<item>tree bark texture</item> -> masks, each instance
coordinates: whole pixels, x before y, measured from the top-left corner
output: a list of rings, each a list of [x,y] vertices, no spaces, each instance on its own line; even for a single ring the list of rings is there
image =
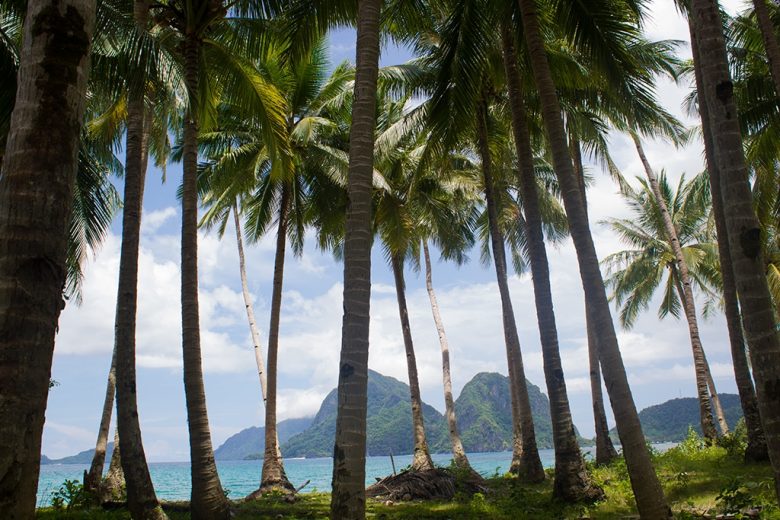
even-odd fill
[[[720,266],[722,276],[724,307],[735,378],[745,421],[748,439],[745,455],[746,461],[765,461],[769,458],[766,440],[761,422],[756,394],[748,362],[735,281],[723,205],[723,197],[720,186],[720,177],[715,156],[714,143],[707,105],[703,98],[699,98],[699,108],[702,125],[706,160],[712,196],[713,212],[715,219]],[[697,67],[694,70],[697,92],[703,92],[701,71]],[[698,43],[691,27],[691,49],[694,57],[698,57]]]
[[[585,469],[584,461],[575,434],[561,360],[550,281],[549,265],[545,246],[536,180],[532,145],[528,125],[524,96],[513,35],[508,22],[502,25],[502,40],[504,67],[506,73],[514,139],[518,160],[518,176],[523,211],[528,255],[530,262],[538,326],[542,350],[545,379],[549,397],[555,455],[555,477],[553,491],[556,497],[572,502],[591,499],[603,494],[593,486]]]
[[[445,408],[445,412],[451,444],[453,459],[457,466],[464,469],[472,470],[471,466],[464,449],[457,425],[455,407],[452,389],[450,359],[449,346],[432,280],[432,270],[429,250],[427,242],[423,241],[423,248],[425,267],[426,287],[430,302],[433,317],[439,339],[442,356],[442,368]]]
[[[276,489],[289,492],[295,489],[286,477],[278,441],[276,416],[279,336],[284,270],[284,262],[286,246],[288,214],[290,203],[290,187],[285,182],[281,189],[281,198],[279,206],[279,215],[272,287],[271,312],[269,331],[268,358],[268,374],[266,390],[265,441],[264,456],[260,488],[261,492],[267,492]]]
[[[338,391],[338,409],[335,438],[331,503],[331,517],[346,520],[364,519],[365,515],[365,473],[366,423],[371,276],[371,204],[376,114],[376,90],[378,73],[380,0],[358,0],[358,13],[356,49],[356,66],[350,137],[348,183],[347,191],[349,199],[346,220],[346,237],[344,247],[344,305]]]
[[[762,251],[761,228],[753,208],[736,107],[718,5],[713,0],[692,0],[690,18],[698,47],[698,60],[693,65],[701,71],[702,89],[698,92],[706,104],[713,141],[730,252],[742,316],[744,332],[753,366],[757,397],[770,460],[775,476],[776,493],[780,498],[780,335],[777,331],[772,301],[767,282]]]
[[[604,404],[602,388],[602,382],[597,342],[594,330],[593,320],[589,314],[589,307],[586,301],[586,327],[590,382],[594,419],[594,424],[596,443],[596,463],[602,465],[607,464],[618,456],[617,452],[610,437]],[[585,219],[589,222],[584,167],[580,145],[577,139],[570,136],[569,146],[572,159],[572,164],[582,202]]]
[[[107,447],[110,424],[114,406],[114,398],[116,391],[116,344],[113,349],[109,373],[107,380],[106,391],[96,445],[90,467],[89,471],[85,474],[84,483],[84,487],[87,492],[96,496],[99,492],[104,466]]]
[[[198,214],[197,169],[198,123],[194,105],[198,97],[198,78],[200,42],[194,35],[187,35],[184,42],[185,81],[190,99],[190,105],[184,121],[183,146],[182,230],[181,243],[181,296],[182,310],[183,372],[190,444],[192,485],[191,514],[194,520],[215,520],[228,519],[230,515],[229,506],[217,473],[210,433],[202,368],[199,320],[198,283]]]
[[[412,413],[412,420],[414,444],[411,467],[412,471],[426,471],[434,468],[429,451],[426,439],[418,374],[416,360],[410,326],[405,294],[405,283],[403,271],[403,260],[396,255],[392,255],[391,260],[403,339],[404,343],[409,381]]]
[[[538,452],[530,403],[521,355],[520,344],[508,283],[507,266],[503,236],[499,228],[492,175],[492,164],[488,140],[487,115],[487,104],[483,98],[479,104],[477,114],[477,139],[482,168],[492,250],[498,286],[501,299],[503,325],[507,355],[508,369],[513,416],[514,448],[510,472],[516,473],[521,479],[530,482],[544,481],[545,475]]]
[[[66,276],[67,231],[71,213],[81,126],[85,104],[90,48],[95,18],[95,2],[91,0],[29,0],[27,7],[17,80],[17,91],[0,174],[0,518],[11,520],[33,518],[35,509],[40,460],[41,440],[50,379],[54,342],[59,315],[64,305],[63,292]]]
[[[538,19],[537,8],[533,0],[518,0],[522,18],[523,27],[534,79],[540,97],[544,127],[563,198],[572,239],[575,246],[584,291],[598,346],[598,352],[624,453],[631,482],[640,515],[650,518],[658,519],[671,517],[671,513],[651,461],[628,382],[617,339],[597,255],[590,231],[580,191],[569,154],[559,101],[548,63]]]

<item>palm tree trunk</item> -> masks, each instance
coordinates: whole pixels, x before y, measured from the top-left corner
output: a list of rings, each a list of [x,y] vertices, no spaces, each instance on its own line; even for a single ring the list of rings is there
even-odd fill
[[[609,429],[605,410],[602,389],[600,363],[599,363],[597,342],[594,330],[593,320],[589,314],[589,306],[586,301],[585,307],[586,311],[586,327],[590,381],[594,419],[594,426],[596,442],[596,455],[595,460],[597,464],[602,465],[609,463],[618,456],[609,433]],[[577,139],[570,137],[570,150],[574,171],[582,202],[585,219],[589,222],[584,168],[580,145]]]
[[[757,23],[760,29],[769,64],[770,74],[774,84],[777,95],[780,95],[780,45],[776,36],[774,23],[772,22],[768,8],[765,0],[753,0],[754,9],[756,14]]]
[[[276,411],[277,397],[277,365],[279,341],[279,333],[286,244],[288,216],[290,201],[290,188],[285,182],[281,189],[281,196],[274,267],[269,333],[268,356],[268,378],[266,390],[265,440],[264,457],[260,488],[261,493],[275,490],[290,491],[294,490],[285,473],[280,449],[278,444]]]
[[[338,391],[338,408],[334,449],[331,503],[331,517],[346,520],[356,520],[365,518],[365,472],[367,396],[371,274],[371,204],[376,114],[376,89],[378,72],[380,0],[359,0],[358,7],[356,53],[356,65],[350,136],[348,184],[347,190],[349,202],[346,218],[346,237],[344,245],[344,307]]]
[[[182,311],[183,371],[190,443],[192,488],[191,511],[192,519],[217,520],[230,518],[229,506],[217,473],[211,440],[206,404],[201,359],[199,320],[197,251],[198,247],[197,226],[198,222],[197,161],[198,131],[197,115],[194,108],[198,98],[198,76],[200,43],[194,35],[187,35],[184,44],[185,80],[190,102],[184,123],[183,146],[182,230],[181,243],[181,295]]]
[[[96,445],[90,467],[89,472],[85,472],[84,481],[84,488],[91,496],[97,496],[100,488],[105,460],[107,446],[107,442],[114,405],[114,398],[116,390],[116,344],[113,350],[103,407]]]
[[[237,204],[233,208],[234,221],[237,243],[242,291],[248,321],[253,343],[255,357],[261,388],[262,398],[265,403],[267,392],[267,383],[262,352],[260,336],[255,317],[251,296],[248,285],[243,240]]]
[[[767,282],[761,244],[762,229],[753,209],[747,169],[743,153],[742,143],[720,15],[717,3],[710,0],[692,0],[690,18],[697,41],[699,60],[693,65],[701,70],[702,86],[700,97],[706,102],[713,141],[730,252],[742,316],[744,331],[751,357],[762,424],[766,438],[769,456],[775,476],[776,495],[780,498],[780,390],[780,335],[777,331],[773,305]]]
[[[95,17],[95,0],[30,0],[27,5],[15,103],[0,174],[0,412],[0,518],[33,518],[40,463],[40,448],[58,318],[64,305],[62,293],[66,276],[67,229],[71,213],[82,117],[85,104],[90,46]]]
[[[579,188],[568,151],[565,132],[556,90],[551,75],[537,16],[537,8],[533,0],[518,0],[522,16],[522,21],[534,78],[541,99],[542,116],[555,169],[561,189],[570,229],[571,236],[575,246],[583,287],[594,327],[594,335],[597,339],[599,356],[613,409],[639,513],[644,517],[658,519],[671,517],[671,513],[651,461],[627,378],[616,336],[598,260],[590,231]]]
[[[479,103],[477,118],[477,139],[482,168],[492,250],[497,280],[502,306],[502,315],[507,357],[513,418],[514,447],[510,472],[516,473],[524,480],[531,482],[539,482],[544,480],[545,476],[537,448],[532,414],[522,360],[518,333],[508,285],[508,278],[503,236],[498,226],[498,216],[495,204],[491,159],[488,140],[487,117],[487,107],[484,99]]]
[[[617,452],[610,436],[603,399],[603,395],[601,385],[601,374],[598,356],[596,340],[593,336],[592,326],[586,324],[588,340],[589,370],[594,420],[596,447],[595,462],[599,465],[604,465],[608,464],[618,456]],[[588,318],[586,314],[586,322]]]
[[[643,166],[662,218],[664,226],[676,263],[675,270],[669,275],[679,279],[682,285],[679,291],[688,325],[689,333],[694,362],[698,398],[699,402],[701,427],[704,437],[710,441],[714,441],[718,435],[714,424],[706,374],[708,369],[699,333],[694,299],[687,264],[684,259],[676,229],[670,215],[659,186],[658,179],[645,154],[640,139],[636,133],[630,132]],[[726,424],[724,434],[729,429]]]
[[[120,440],[118,428],[116,428],[114,438],[114,448],[107,473],[105,478],[100,484],[99,490],[101,503],[112,502],[122,502],[126,500],[126,481],[122,467],[122,460],[120,446]],[[147,517],[141,516],[137,518],[145,518]]]
[[[540,332],[545,379],[549,397],[555,455],[554,495],[566,501],[577,501],[602,497],[604,493],[592,484],[587,474],[573,425],[561,360],[550,281],[549,266],[545,244],[535,176],[533,151],[529,131],[524,97],[513,36],[508,21],[502,25],[502,42],[504,66],[506,73],[515,145],[518,159],[518,174],[523,210],[528,254],[531,268],[538,327]]]
[[[442,368],[445,406],[445,410],[454,462],[460,468],[473,471],[466,454],[458,430],[452,389],[449,348],[448,343],[432,281],[432,273],[430,255],[427,242],[423,241],[423,249],[426,274],[426,287],[431,305],[432,314],[437,331],[442,355]]]
[[[147,150],[148,134],[145,130],[145,107],[143,90],[139,88],[129,92],[126,140],[126,154],[122,232],[115,326],[116,371],[117,427],[120,444],[114,447],[124,453],[121,462],[127,489],[128,508],[134,518],[168,518],[159,506],[150,476],[143,447],[137,404],[137,387],[135,359],[138,274],[138,264],[142,207],[147,161]],[[136,2],[134,6],[137,26],[145,28],[148,9],[145,3]]]
[[[403,272],[403,260],[394,254],[391,259],[403,338],[407,362],[410,391],[414,440],[414,449],[411,467],[411,471],[419,471],[430,470],[434,468],[430,455],[426,439],[418,375],[405,295],[405,284]]]
[[[756,395],[747,359],[733,269],[728,240],[720,184],[720,179],[714,154],[714,142],[711,132],[709,116],[706,103],[700,98],[699,107],[704,140],[705,154],[709,176],[716,229],[723,288],[724,309],[726,320],[735,377],[746,426],[748,439],[745,455],[746,461],[767,461],[768,455],[766,441],[761,423]],[[703,92],[701,70],[694,68],[697,92]],[[691,49],[694,56],[698,56],[698,46],[694,33],[691,31]]]

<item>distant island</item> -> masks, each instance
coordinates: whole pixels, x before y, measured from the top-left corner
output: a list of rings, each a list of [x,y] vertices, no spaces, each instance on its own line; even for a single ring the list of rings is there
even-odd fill
[[[638,414],[646,439],[651,442],[680,442],[686,438],[689,427],[693,427],[696,432],[701,435],[701,427],[699,405],[698,398],[689,397],[672,399],[663,403],[645,408]],[[718,394],[729,427],[733,429],[743,414],[738,394]],[[614,428],[609,433],[617,441],[617,432]]]
[[[483,372],[475,375],[464,387],[456,402],[457,419],[464,446],[469,453],[512,450],[512,428],[508,378],[500,374]],[[409,388],[406,383],[370,370],[368,381],[367,454],[372,455],[409,454],[413,447]],[[326,396],[314,417],[286,419],[278,423],[278,433],[282,451],[285,457],[327,457],[332,454],[335,432],[337,393],[335,388]],[[678,442],[684,439],[690,426],[700,431],[697,398],[678,398],[643,409],[639,414],[646,438],[651,442]],[[214,451],[216,460],[247,460],[262,459],[264,448],[264,427],[249,427],[231,436]],[[552,448],[552,430],[548,398],[537,386],[527,381],[539,449]],[[445,453],[450,451],[446,420],[438,410],[424,403],[423,410],[429,447],[432,453]],[[719,394],[727,420],[732,429],[742,415],[739,397],[733,394]],[[94,450],[90,449],[69,457],[54,460],[42,455],[41,464],[90,464]],[[106,460],[110,459],[114,443],[109,443]],[[590,445],[593,441],[579,437],[582,445]],[[617,439],[615,428],[610,433]]]
[[[464,446],[468,452],[504,451],[511,449],[512,433],[508,378],[498,373],[479,373],[465,385],[456,402],[459,426]],[[408,385],[398,380],[369,370],[368,386],[367,455],[407,454],[413,450],[411,414]],[[326,457],[332,454],[335,432],[337,394],[335,388],[326,396],[314,418],[306,420],[288,420],[279,422],[279,434],[283,454],[288,457]],[[218,460],[254,459],[262,457],[264,428],[247,428],[229,438],[214,453]],[[538,387],[528,381],[528,386],[539,448],[552,448],[552,431],[548,400]],[[429,449],[434,453],[447,453],[450,449],[448,432],[445,417],[432,406],[423,403],[423,412]],[[295,428],[301,429],[288,437]]]

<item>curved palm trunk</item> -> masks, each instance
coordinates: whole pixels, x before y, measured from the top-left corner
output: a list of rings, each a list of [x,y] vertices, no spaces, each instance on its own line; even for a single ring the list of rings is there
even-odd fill
[[[658,179],[645,154],[640,139],[634,132],[630,133],[643,166],[662,218],[666,234],[675,258],[676,270],[669,275],[674,277],[679,273],[679,280],[682,285],[678,291],[682,301],[688,326],[690,340],[694,362],[697,392],[699,402],[701,427],[704,437],[710,441],[714,441],[717,437],[708,388],[707,375],[709,371],[700,337],[691,283],[687,265],[684,259],[676,229],[660,190]],[[724,434],[728,431],[729,426],[725,425]],[[717,395],[713,390],[713,400]]]
[[[378,72],[380,0],[361,0],[358,4],[355,83],[350,134],[348,188],[349,203],[346,218],[346,237],[344,245],[344,307],[338,391],[338,408],[335,437],[331,502],[331,517],[346,520],[365,518],[365,469],[367,393],[371,274],[371,203],[376,113],[376,89]]]
[[[192,488],[191,511],[192,519],[216,520],[229,518],[230,514],[228,503],[219,479],[214,458],[208,419],[202,370],[199,319],[197,254],[198,248],[197,225],[198,221],[197,162],[198,130],[197,117],[193,106],[198,98],[198,75],[200,43],[194,35],[187,35],[184,43],[185,81],[191,103],[184,122],[183,147],[182,231],[181,242],[181,295],[182,311],[183,371],[190,443]]]
[[[596,447],[595,462],[599,465],[603,465],[608,464],[619,455],[616,450],[609,434],[609,429],[604,406],[601,384],[601,374],[596,341],[593,335],[592,326],[586,324],[588,340],[589,371],[596,442]]]
[[[589,370],[596,444],[596,463],[602,465],[607,464],[618,456],[609,433],[609,429],[603,399],[600,364],[598,356],[598,348],[592,319],[589,314],[589,307],[586,300],[586,328],[589,364]],[[573,168],[582,201],[585,218],[589,223],[584,168],[579,141],[571,137],[570,142],[570,150]]]
[[[64,304],[62,293],[66,276],[67,229],[71,213],[82,115],[84,110],[90,46],[95,17],[95,0],[30,0],[27,5],[15,103],[0,174],[0,518],[13,519],[33,518],[34,514],[40,462],[41,441],[58,319]]]
[[[240,275],[242,287],[242,292],[248,321],[253,343],[253,347],[261,388],[262,398],[265,403],[267,392],[267,383],[259,330],[256,321],[251,296],[248,285],[245,259],[242,234],[239,215],[237,205],[233,205],[233,209],[234,221],[239,259]]]
[[[554,495],[566,501],[578,501],[603,496],[603,492],[592,485],[585,469],[584,461],[577,441],[571,415],[559,348],[555,316],[550,284],[549,267],[545,244],[534,169],[534,160],[521,81],[513,38],[509,25],[505,22],[502,26],[503,57],[507,80],[514,138],[519,167],[518,176],[522,200],[528,253],[531,268],[537,319],[540,335],[546,384],[549,397],[555,455]]]
[[[107,473],[105,479],[101,482],[99,490],[101,503],[112,502],[123,502],[126,498],[126,482],[122,466],[120,443],[119,431],[116,428],[114,438],[114,448]],[[138,518],[144,518],[143,516]]]
[[[531,0],[517,0],[522,14],[522,21],[534,78],[540,96],[543,120],[569,223],[571,236],[575,246],[583,286],[598,345],[598,351],[633,489],[640,515],[653,519],[669,518],[671,513],[651,461],[628,382],[617,340],[597,256],[590,231],[580,192],[568,150],[560,106],[550,71],[538,20],[535,2]]]
[[[479,152],[481,158],[492,250],[498,286],[501,298],[503,326],[506,346],[512,408],[514,441],[512,462],[509,471],[530,482],[541,482],[545,477],[536,443],[533,419],[521,355],[520,344],[508,284],[508,278],[503,236],[498,227],[498,217],[495,205],[491,160],[488,140],[486,103],[484,99],[479,103],[477,118],[477,136]]]
[[[715,218],[720,265],[723,287],[724,308],[735,377],[746,426],[748,439],[745,455],[746,461],[768,461],[768,451],[759,413],[758,404],[747,358],[732,263],[729,249],[719,176],[714,155],[714,146],[706,102],[700,99],[699,108],[702,124],[706,159],[712,196],[713,211]],[[700,69],[694,69],[697,91],[703,92]],[[698,44],[692,31],[691,33],[691,49],[694,56],[698,56]]]
[[[752,206],[752,196],[748,180],[748,173],[743,154],[742,143],[720,16],[717,3],[710,0],[692,0],[690,21],[698,44],[698,60],[693,64],[701,73],[703,98],[707,106],[721,192],[730,252],[742,316],[745,336],[748,345],[755,377],[757,397],[770,459],[775,476],[776,493],[780,498],[780,390],[780,335],[777,331],[771,296],[768,288],[761,246],[761,228]]]
[[[426,287],[431,305],[432,313],[440,344],[442,356],[442,368],[446,418],[450,437],[453,459],[457,467],[473,471],[466,454],[460,436],[457,424],[452,388],[449,349],[448,343],[432,281],[432,273],[430,255],[427,242],[423,241],[423,248],[426,278]]]
[[[168,518],[159,506],[150,476],[143,447],[137,404],[137,387],[135,357],[138,275],[138,263],[143,195],[148,156],[147,149],[148,134],[145,130],[145,109],[142,91],[129,93],[126,141],[126,157],[121,247],[115,323],[117,424],[119,444],[115,445],[115,451],[121,450],[124,454],[121,460],[127,491],[128,508],[134,518]],[[144,14],[136,13],[136,19],[140,16],[145,20],[147,10],[144,5]]]
[[[758,25],[761,33],[769,64],[770,72],[775,88],[777,94],[780,95],[780,45],[776,36],[774,23],[772,22],[768,8],[765,0],[753,0],[754,9],[756,14]]]
[[[397,255],[393,255],[391,259],[403,338],[407,362],[411,402],[414,440],[414,449],[411,466],[411,471],[419,471],[430,470],[434,468],[430,455],[425,434],[424,422],[415,353],[411,333],[405,294],[405,284],[403,272],[403,262]]]
[[[105,460],[108,436],[114,403],[114,398],[116,390],[116,344],[113,350],[103,407],[96,445],[90,467],[89,471],[84,474],[84,488],[91,496],[97,496],[99,492]],[[118,447],[117,443],[114,447]]]
[[[268,377],[266,390],[265,445],[260,488],[261,493],[276,490],[291,491],[295,489],[287,478],[285,472],[278,442],[276,413],[277,395],[277,365],[279,341],[279,332],[284,269],[284,259],[286,247],[287,223],[290,194],[288,184],[283,184],[279,212],[279,222],[278,226],[273,279],[268,351]]]

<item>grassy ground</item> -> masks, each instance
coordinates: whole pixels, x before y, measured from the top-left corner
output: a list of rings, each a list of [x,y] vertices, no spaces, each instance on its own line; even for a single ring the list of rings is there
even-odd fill
[[[744,514],[752,509],[761,508],[760,519],[780,520],[780,510],[774,497],[771,471],[768,465],[747,465],[742,462],[739,442],[727,439],[724,446],[704,447],[699,439],[693,436],[665,454],[654,454],[654,461],[665,492],[678,519],[703,518],[704,514],[736,513],[733,518],[748,518]],[[606,500],[592,505],[566,505],[553,500],[551,478],[539,485],[519,485],[514,478],[501,477],[488,480],[490,492],[471,496],[457,495],[454,500],[443,502],[416,502],[387,505],[380,501],[369,500],[366,517],[379,520],[406,519],[559,519],[578,518],[607,519],[632,517],[636,514],[625,464],[621,459],[606,467],[591,467],[591,473],[595,482],[605,488]],[[328,516],[330,496],[324,493],[301,494],[293,505],[275,496],[249,503],[236,503],[236,520],[263,519],[324,519]],[[107,512],[97,509],[82,511],[66,511],[61,508],[40,509],[37,516],[41,519],[126,519],[130,516],[124,511]],[[190,518],[187,512],[170,511],[171,520],[182,520]]]

